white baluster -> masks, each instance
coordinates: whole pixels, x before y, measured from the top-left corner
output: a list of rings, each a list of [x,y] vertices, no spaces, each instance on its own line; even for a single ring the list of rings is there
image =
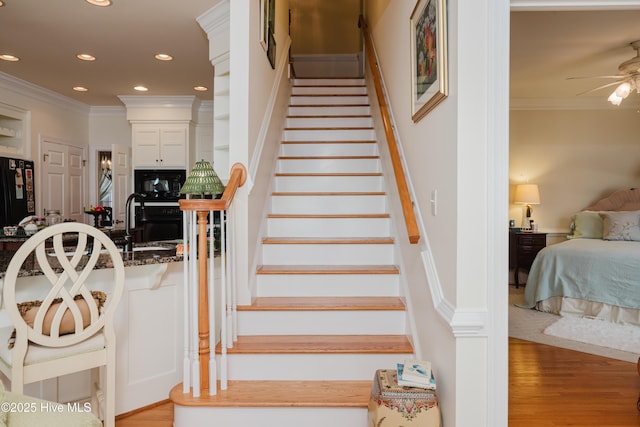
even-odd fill
[[[195,398],[200,396],[200,367],[198,347],[199,340],[198,331],[198,279],[197,256],[197,225],[196,212],[191,210],[190,232],[191,238],[189,244],[190,259],[191,281],[190,280],[192,306],[191,315],[192,359],[193,368],[192,371],[192,394]]]
[[[188,393],[191,385],[190,370],[190,329],[189,324],[190,319],[189,276],[189,259],[187,250],[188,234],[188,211],[182,211],[183,221],[183,228],[182,232],[183,238],[183,300],[183,322],[184,334],[183,377],[183,393]]]
[[[209,395],[217,395],[217,377],[215,351],[216,344],[215,313],[215,290],[214,249],[215,244],[214,233],[215,224],[214,217],[214,210],[209,210],[210,229],[209,251],[208,286],[208,293],[209,299],[208,303],[209,311],[209,327],[210,333],[209,340],[210,344],[209,365]]]
[[[226,234],[224,225],[225,221],[226,213],[223,209],[221,212],[220,210],[221,232],[221,293],[220,297],[221,317],[221,338],[220,336],[221,348],[220,368],[221,376],[221,389],[226,391],[227,387],[228,374],[227,367],[227,342],[226,309],[227,267],[226,264]]]

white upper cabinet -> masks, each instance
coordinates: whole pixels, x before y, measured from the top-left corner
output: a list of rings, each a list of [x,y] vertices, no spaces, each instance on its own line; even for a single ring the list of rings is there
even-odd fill
[[[185,169],[189,167],[190,131],[190,126],[187,124],[133,124],[133,164],[134,168],[158,168]]]
[[[190,169],[194,161],[196,148],[196,135],[195,131],[197,116],[201,103],[195,96],[175,96],[159,97],[137,96],[120,96],[121,101],[127,106],[127,118],[132,126],[132,169]]]

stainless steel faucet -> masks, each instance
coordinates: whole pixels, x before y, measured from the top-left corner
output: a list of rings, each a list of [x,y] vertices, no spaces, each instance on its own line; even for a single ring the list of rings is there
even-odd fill
[[[128,196],[126,201],[125,224],[125,243],[123,249],[125,252],[129,252],[133,250],[133,236],[131,233],[130,224],[131,226],[131,203],[135,198],[140,202],[141,214],[140,222],[146,221],[144,198],[141,194],[137,193],[133,193]]]

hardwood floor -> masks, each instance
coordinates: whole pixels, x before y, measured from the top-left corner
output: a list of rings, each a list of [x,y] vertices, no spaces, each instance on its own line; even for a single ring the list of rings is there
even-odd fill
[[[531,342],[509,338],[509,427],[601,426],[620,427],[640,426],[640,412],[635,408],[640,390],[640,377],[635,364]]]
[[[640,378],[635,364],[526,341],[509,338],[509,427],[554,427],[563,426],[640,427],[640,412],[635,408],[640,390]],[[173,404],[164,403],[157,406],[117,420],[116,427],[171,427],[173,418]]]

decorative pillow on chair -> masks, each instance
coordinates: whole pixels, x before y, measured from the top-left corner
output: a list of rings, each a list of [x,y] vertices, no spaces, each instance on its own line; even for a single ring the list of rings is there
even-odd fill
[[[573,232],[570,238],[578,238],[603,239],[603,219],[598,212],[590,211],[582,211],[575,214],[573,218]]]
[[[640,211],[621,211],[619,212],[601,212],[600,215],[603,219],[603,240],[615,240],[640,241]]]
[[[18,304],[18,309],[21,315],[29,327],[33,328],[34,321],[42,301],[37,300],[35,301],[29,301]],[[42,331],[42,335],[50,335],[51,331],[51,326],[54,316],[63,300],[60,298],[55,298],[45,315]],[[75,322],[71,311],[67,308],[62,317],[59,330],[60,335],[70,334],[75,332]],[[91,319],[90,310],[84,298],[80,294],[73,297],[81,314],[83,322],[83,329],[90,325]],[[106,300],[106,294],[101,291],[90,291],[96,304],[99,312],[102,308]],[[15,329],[9,340],[9,349],[13,348],[15,337]]]

